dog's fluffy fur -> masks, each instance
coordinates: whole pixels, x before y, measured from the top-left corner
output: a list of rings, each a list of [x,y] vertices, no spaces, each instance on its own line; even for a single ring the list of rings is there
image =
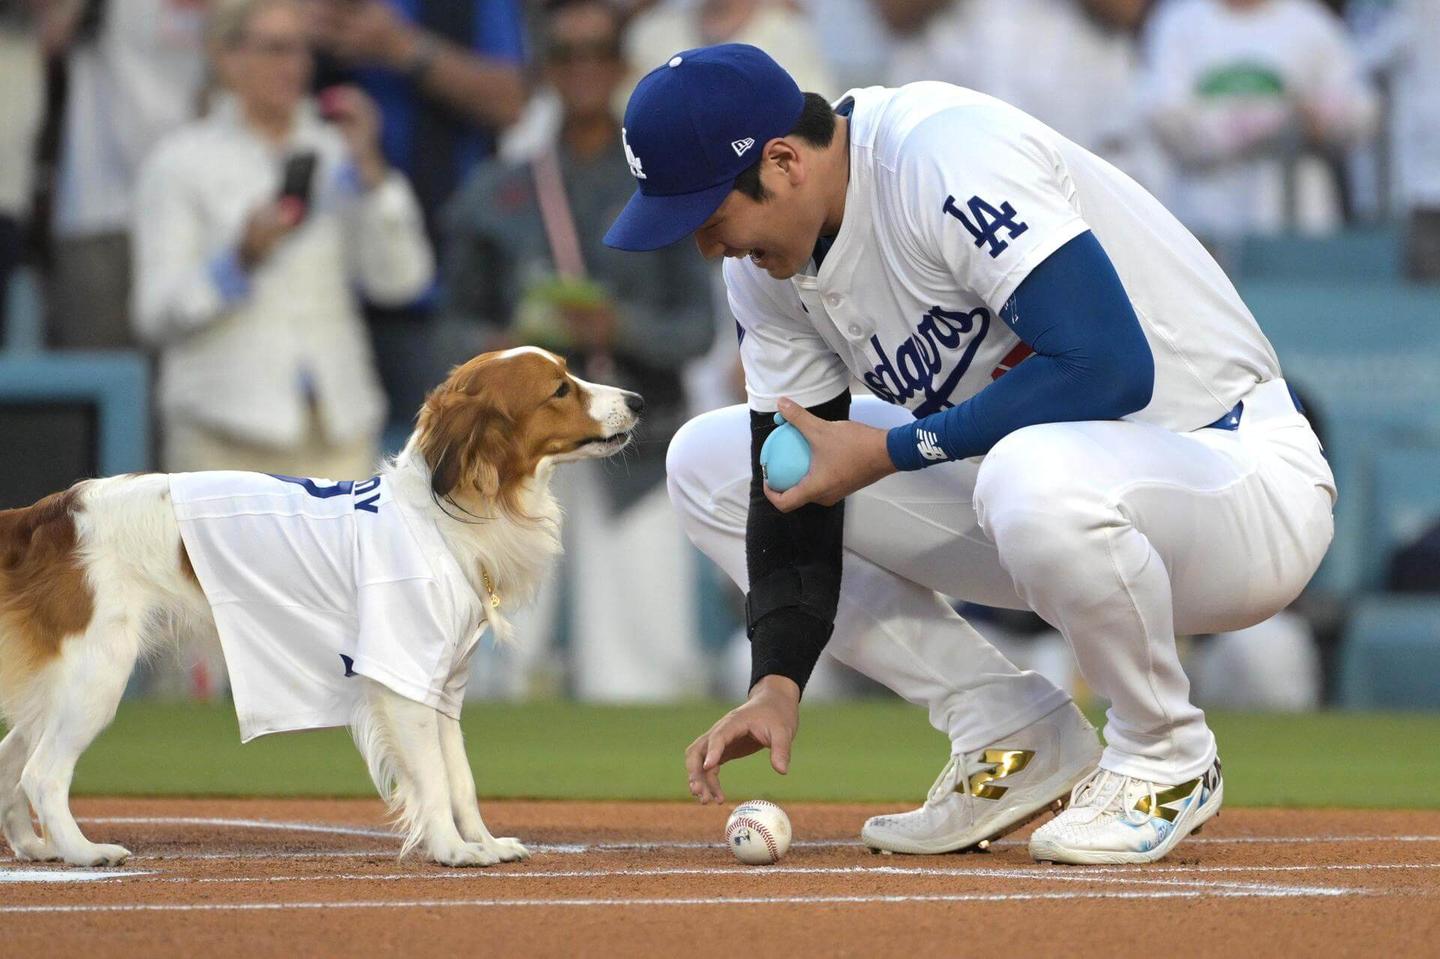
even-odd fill
[[[86,481],[26,508],[0,512],[0,714],[11,730],[0,745],[0,829],[17,857],[89,866],[121,863],[130,853],[120,846],[94,844],[82,834],[69,808],[69,789],[76,762],[95,737],[112,720],[134,663],[173,632],[184,638],[216,627],[181,540],[165,475],[149,474]],[[628,443],[642,403],[637,395],[576,379],[552,353],[525,348],[479,356],[458,368],[428,396],[406,449],[381,470],[396,499],[434,515],[446,542],[479,596],[487,596],[482,567],[506,611],[530,601],[559,549],[560,511],[548,488],[552,470],[561,461],[612,455]],[[366,688],[351,729],[377,787],[405,834],[404,851],[420,847],[429,858],[448,865],[488,865],[529,855],[517,840],[492,837],[482,820],[458,722],[370,680],[356,677]],[[486,608],[493,634],[503,642],[510,630],[499,610]]]

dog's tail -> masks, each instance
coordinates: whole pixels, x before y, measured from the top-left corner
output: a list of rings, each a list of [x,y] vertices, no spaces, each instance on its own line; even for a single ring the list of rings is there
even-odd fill
[[[403,837],[399,858],[403,858],[419,844],[422,838],[422,826],[418,816],[418,803],[414,801],[412,781],[400,765],[402,761],[394,733],[394,717],[389,713],[393,695],[381,685],[365,679],[365,696],[358,701],[349,726],[353,738],[366,763],[369,774],[380,796],[385,802],[390,820]]]

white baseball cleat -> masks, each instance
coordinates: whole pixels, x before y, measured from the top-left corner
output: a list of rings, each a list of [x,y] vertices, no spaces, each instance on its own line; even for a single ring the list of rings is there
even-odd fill
[[[1068,809],[1032,834],[1028,850],[1035,860],[1075,864],[1151,863],[1165,857],[1184,836],[1199,832],[1203,823],[1218,815],[1223,798],[1223,781],[1219,758],[1202,776],[1174,786],[1161,785],[1098,768],[1076,787]]]
[[[987,848],[989,844],[1049,810],[1060,811],[1073,786],[1098,762],[1101,750],[1095,729],[1072,703],[1067,703],[997,744],[974,752],[953,755],[932,786],[924,806],[910,812],[869,818],[861,832],[862,842],[877,851],[913,854],[933,854]]]

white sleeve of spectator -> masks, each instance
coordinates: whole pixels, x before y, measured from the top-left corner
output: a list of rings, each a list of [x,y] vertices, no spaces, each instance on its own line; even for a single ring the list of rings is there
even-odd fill
[[[917,255],[936,259],[962,289],[972,291],[997,313],[1028,274],[1060,247],[1089,228],[1072,200],[1073,192],[1059,154],[1036,137],[1030,125],[1001,107],[979,106],[941,111],[917,126],[900,145],[897,174],[898,198],[919,248]]]
[[[776,412],[780,397],[788,397],[803,406],[814,406],[838,396],[849,387],[850,375],[846,365],[810,323],[788,283],[776,282],[738,259],[726,259],[723,270],[730,308],[740,328],[740,354],[750,409],[760,412]]]
[[[1347,145],[1363,140],[1374,133],[1378,125],[1380,110],[1378,95],[1365,74],[1358,48],[1337,17],[1326,11],[1317,11],[1315,46],[1311,56],[1312,71],[1304,94],[1320,118],[1327,141],[1337,145]]]
[[[410,186],[400,172],[391,171],[384,181],[362,197],[354,206],[348,235],[352,271],[367,296],[380,305],[397,306],[414,301],[425,292],[434,277],[435,265],[434,256],[424,226],[423,214]]]
[[[1163,5],[1150,16],[1139,41],[1142,66],[1139,79],[1141,101],[1148,114],[1154,117],[1184,109],[1193,98],[1191,78],[1192,69],[1185,54],[1183,39],[1183,25],[1172,9]]]
[[[1187,4],[1161,4],[1149,19],[1141,40],[1143,68],[1140,75],[1138,96],[1143,116],[1167,151],[1185,164],[1208,165],[1242,153],[1249,146],[1244,140],[1236,137],[1228,125],[1226,113],[1207,109],[1206,101],[1194,93],[1195,71],[1190,54],[1193,42],[1187,35],[1191,10]]]
[[[142,164],[137,180],[132,231],[132,325],[141,341],[159,345],[188,334],[213,322],[244,294],[245,277],[237,272],[238,236],[218,241],[208,234],[187,182],[188,167],[181,151],[162,147]]]

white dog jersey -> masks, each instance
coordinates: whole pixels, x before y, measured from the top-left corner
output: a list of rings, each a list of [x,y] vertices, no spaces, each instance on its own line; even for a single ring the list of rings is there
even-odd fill
[[[845,391],[853,374],[882,400],[909,408],[917,418],[959,405],[1031,353],[1000,316],[1000,310],[1032,269],[1085,230],[1092,231],[1112,260],[1143,329],[1154,361],[1154,391],[1149,405],[1125,418],[1186,432],[1217,421],[1257,384],[1280,377],[1278,359],[1231,283],[1203,248],[1163,206],[1129,177],[1033,118],[998,100],[952,85],[922,81],[896,89],[874,88],[851,91],[850,172],[842,227],[819,268],[786,281],[773,279],[748,259],[726,259],[724,273],[732,310],[741,328],[741,352],[751,409],[771,412],[782,395],[811,407]]]
[[[359,482],[305,479],[246,472],[173,473],[169,486],[184,545],[214,616],[230,676],[243,741],[268,733],[348,724],[361,691],[351,674],[365,676],[404,696],[458,718],[471,654],[484,624],[483,606],[430,519],[401,505],[382,476]]]

